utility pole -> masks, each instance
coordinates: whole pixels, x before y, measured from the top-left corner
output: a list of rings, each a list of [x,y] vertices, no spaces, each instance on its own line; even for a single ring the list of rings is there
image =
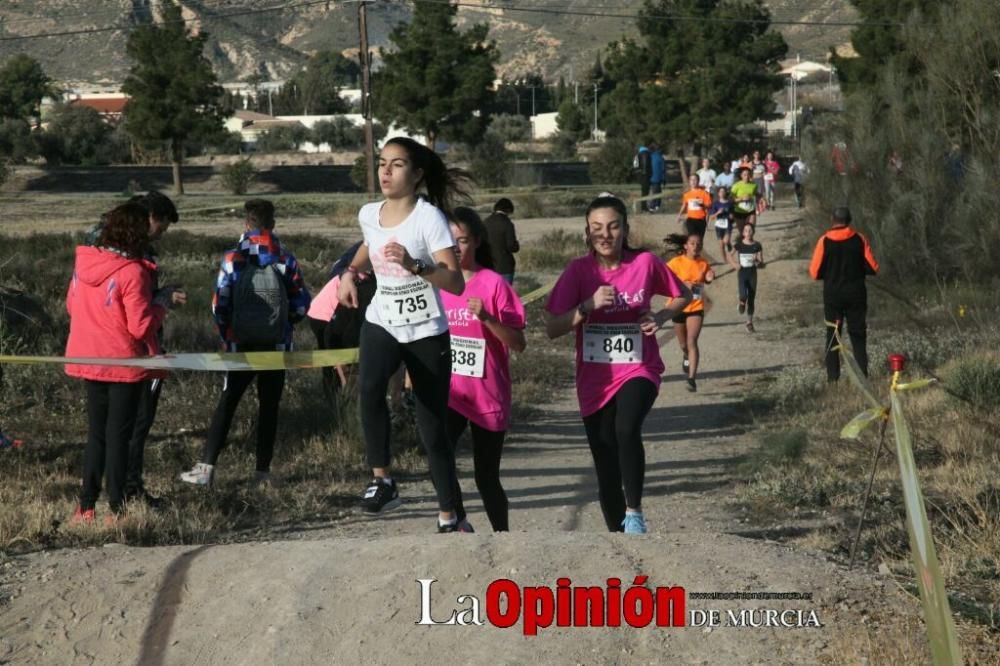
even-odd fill
[[[370,61],[366,17],[366,6],[370,0],[360,0],[358,4],[358,12],[360,43],[360,51],[359,55],[362,72],[362,93],[361,100],[362,114],[364,118],[364,129],[366,176],[366,185],[368,193],[375,193],[374,154],[374,140],[373,135],[370,72]]]
[[[574,80],[574,101],[575,105],[579,106],[579,82]]]
[[[598,84],[594,82],[594,118],[593,137],[596,141],[598,129]]]
[[[535,92],[536,86],[531,84],[531,89],[532,111],[532,117],[536,116],[535,96]]]

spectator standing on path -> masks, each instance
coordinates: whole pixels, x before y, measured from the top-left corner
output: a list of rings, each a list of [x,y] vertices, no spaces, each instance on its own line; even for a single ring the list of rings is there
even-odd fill
[[[864,236],[850,227],[852,219],[850,211],[847,207],[838,207],[833,211],[831,228],[817,242],[809,268],[809,273],[813,280],[824,280],[824,317],[826,322],[836,323],[839,330],[845,318],[854,356],[863,373],[868,375],[868,359],[866,347],[867,330],[866,325],[867,305],[866,276],[878,274],[879,266],[872,253],[870,245]],[[840,358],[838,352],[832,349],[834,332],[832,327],[826,326],[826,364],[828,381],[837,381],[840,376]]]
[[[493,270],[501,275],[509,285],[513,285],[516,265],[514,254],[519,251],[519,244],[514,225],[510,217],[514,211],[514,204],[507,198],[500,198],[494,206],[493,213],[483,221],[487,235],[487,243],[490,249],[493,263]]]
[[[654,141],[650,146],[651,175],[650,176],[650,194],[657,194],[662,193],[662,187],[665,181],[665,163],[663,155],[657,144]],[[661,199],[657,198],[650,201],[649,212],[658,212],[661,206]]]
[[[698,177],[700,186],[711,194],[713,194],[716,183],[717,174],[715,170],[711,168],[710,160],[706,158],[701,161],[702,167],[695,173]]]
[[[149,241],[149,211],[138,203],[129,202],[112,210],[103,217],[92,244],[77,246],[73,276],[66,296],[66,307],[70,320],[66,357],[126,358],[144,357],[160,353],[157,333],[170,307],[183,301],[181,295],[170,288],[161,289],[154,297],[154,265],[145,259]],[[64,367],[67,375],[85,380],[87,397],[88,437],[85,449],[80,500],[72,519],[72,523],[93,523],[95,516],[95,506],[105,479],[110,511],[109,523],[125,512],[125,487],[128,443],[133,431],[144,381],[165,376],[164,371],[118,366],[73,364]]]
[[[798,208],[802,208],[804,204],[804,182],[805,178],[808,173],[808,167],[801,158],[797,158],[790,166],[788,172],[793,177],[795,200]]]
[[[652,175],[652,161],[650,149],[645,145],[640,145],[635,160],[634,166],[640,183],[641,191],[641,199],[640,204],[642,212],[649,212],[649,203],[645,198],[650,194],[650,186]]]
[[[292,351],[293,325],[306,316],[311,300],[295,257],[285,249],[274,232],[274,206],[270,200],[255,199],[245,202],[245,229],[236,248],[225,253],[221,262],[212,307],[225,352]],[[225,445],[234,415],[245,391],[256,377],[258,404],[255,484],[270,484],[270,470],[278,424],[279,405],[285,382],[285,370],[226,372],[224,377],[222,394],[210,424],[201,462],[180,476],[182,481],[197,485],[211,485],[218,458]]]

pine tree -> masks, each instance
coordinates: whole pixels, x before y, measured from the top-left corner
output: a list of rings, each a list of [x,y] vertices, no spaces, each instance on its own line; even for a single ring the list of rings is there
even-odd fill
[[[52,93],[52,82],[37,61],[24,54],[19,54],[6,61],[0,69],[0,118],[12,118],[23,120],[38,116],[39,105],[43,97]]]
[[[376,116],[386,122],[394,122],[412,132],[424,134],[428,145],[433,147],[437,138],[474,143],[481,138],[486,128],[493,95],[492,89],[498,53],[493,42],[487,40],[488,26],[479,23],[463,33],[455,28],[456,6],[450,4],[416,3],[411,24],[398,27],[389,36],[395,49],[384,56],[384,67],[374,76],[373,88]]]
[[[691,147],[696,154],[717,144],[741,125],[762,118],[774,117],[773,93],[782,89],[783,79],[778,73],[779,61],[788,49],[780,33],[769,31],[769,13],[761,1],[713,0],[646,0],[637,20],[641,41],[628,39],[611,45],[604,64],[614,89],[601,101],[605,128],[636,143],[652,139],[681,151]],[[663,16],[704,17],[704,21],[667,19]]]
[[[846,92],[867,88],[875,84],[879,71],[892,57],[905,51],[905,44],[901,41],[902,24],[915,11],[931,19],[940,7],[953,4],[953,0],[898,0],[891,2],[880,0],[850,0],[860,13],[864,22],[851,31],[852,46],[857,53],[857,57],[843,57],[833,53],[831,59],[837,70],[838,77]]]
[[[140,26],[129,35],[126,50],[133,64],[122,88],[130,97],[125,114],[126,131],[140,143],[166,142],[169,146],[175,193],[184,194],[181,173],[185,141],[208,141],[221,135],[223,124],[219,102],[222,92],[210,63],[203,53],[208,34],[190,35],[183,20],[180,6],[172,2],[164,4],[161,24]]]

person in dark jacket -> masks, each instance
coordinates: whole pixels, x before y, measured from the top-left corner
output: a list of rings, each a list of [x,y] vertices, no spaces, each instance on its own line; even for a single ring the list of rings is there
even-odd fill
[[[855,360],[867,377],[868,371],[868,359],[866,347],[866,325],[867,305],[866,276],[878,274],[879,266],[865,237],[851,228],[851,213],[847,207],[838,207],[833,211],[831,228],[817,242],[809,268],[810,276],[815,280],[824,280],[824,316],[826,321],[842,326],[845,318]],[[834,330],[829,325],[826,329],[826,364],[828,381],[837,381],[840,376],[840,359],[837,351],[832,350]]]
[[[221,262],[212,307],[224,349],[229,352],[270,351],[292,351],[293,326],[307,315],[311,300],[296,259],[282,244],[275,233],[274,206],[269,200],[253,199],[245,203],[245,229],[237,247],[225,253]],[[244,393],[256,377],[258,398],[256,469],[254,480],[258,485],[268,485],[278,422],[279,405],[285,382],[285,370],[226,372],[221,396],[210,424],[201,462],[180,476],[182,481],[196,485],[212,485],[217,459],[224,448],[232,420]],[[267,279],[273,275],[266,270],[271,268],[285,297],[272,302],[273,290],[257,291],[255,276],[265,274]],[[273,322],[277,331],[262,331],[260,327],[270,328]],[[284,322],[278,319],[284,313]]]
[[[652,175],[652,162],[650,149],[645,145],[640,145],[636,154],[634,167],[640,183],[641,191],[640,195],[641,199],[640,204],[642,212],[649,212],[649,203],[645,198],[650,194],[650,183]]]
[[[519,243],[516,236],[515,228],[510,218],[514,211],[513,203],[507,198],[501,198],[496,203],[492,214],[483,221],[486,228],[488,244],[490,248],[495,272],[499,273],[508,284],[513,284],[516,262],[513,255],[519,251]]]

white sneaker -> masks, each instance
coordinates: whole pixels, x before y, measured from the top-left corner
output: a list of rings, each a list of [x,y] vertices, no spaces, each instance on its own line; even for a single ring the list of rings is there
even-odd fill
[[[207,486],[211,486],[214,475],[214,466],[206,463],[198,463],[189,471],[181,473],[180,478],[181,481],[195,485]]]

